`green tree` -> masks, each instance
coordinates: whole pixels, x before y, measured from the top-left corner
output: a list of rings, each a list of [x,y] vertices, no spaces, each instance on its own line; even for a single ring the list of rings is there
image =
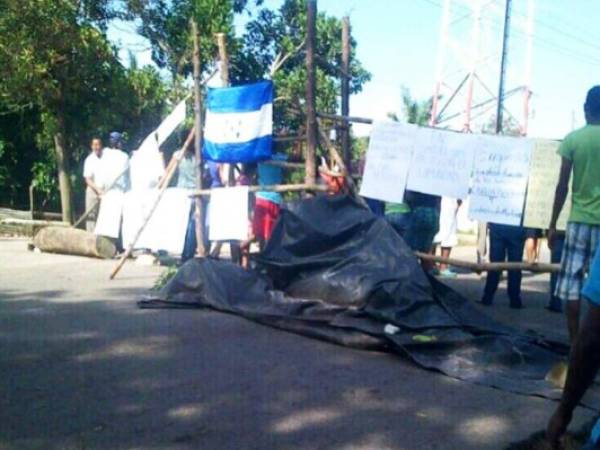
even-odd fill
[[[149,40],[152,46],[152,58],[159,67],[167,69],[171,74],[173,82],[192,73],[192,37],[190,32],[189,19],[196,21],[200,35],[200,47],[202,70],[206,70],[212,66],[216,52],[215,33],[224,33],[228,35],[228,45],[232,46],[234,41],[233,30],[234,13],[241,13],[248,6],[249,0],[126,0],[129,19],[139,19],[138,32]],[[253,4],[260,5],[263,0],[254,0]]]
[[[407,88],[402,88],[402,112],[407,123],[415,124],[423,126],[427,125],[429,123],[433,101],[432,97],[426,100],[422,101],[413,98],[410,92]]]
[[[259,11],[256,17],[247,24],[245,34],[236,44],[237,50],[231,57],[231,75],[234,82],[247,82],[272,76],[276,90],[276,100],[274,108],[275,125],[278,129],[295,131],[302,128],[304,122],[299,112],[304,100],[306,75],[304,45],[306,33],[306,0],[285,0],[280,8],[276,10],[264,8]],[[334,113],[337,109],[340,84],[342,43],[341,38],[342,24],[340,20],[320,12],[317,18],[316,30],[317,80],[317,111]],[[356,57],[357,40],[351,39],[351,93],[360,92],[364,84],[370,80],[370,73],[366,71]]]
[[[113,80],[121,75],[122,69],[116,58],[114,50],[107,42],[103,30],[107,22],[114,13],[109,7],[109,0],[37,0],[33,1],[1,0],[0,9],[0,102],[13,112],[29,108],[39,109],[45,136],[52,138],[60,188],[63,218],[69,222],[72,218],[72,201],[70,172],[71,150],[67,141],[68,129],[75,122],[71,119],[82,114],[81,106],[106,95]]]

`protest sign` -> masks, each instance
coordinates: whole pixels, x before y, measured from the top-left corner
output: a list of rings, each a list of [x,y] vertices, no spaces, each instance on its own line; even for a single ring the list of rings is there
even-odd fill
[[[473,183],[470,207],[470,217],[475,220],[486,222],[511,225],[520,225],[522,216],[528,177],[530,158],[533,145],[533,141],[529,139],[481,135],[473,138],[478,140],[473,173]]]
[[[428,128],[419,128],[416,135],[411,165],[408,174],[407,189],[428,194],[451,197],[457,199],[465,199],[468,194],[475,150],[477,142],[473,135]]]
[[[124,192],[117,189],[111,189],[102,196],[94,233],[97,235],[104,236],[116,239],[119,237],[124,198]]]
[[[220,188],[211,189],[211,196],[209,206],[209,238],[211,241],[234,240],[247,240],[249,228],[248,211],[248,198],[249,190],[247,186],[238,186],[240,187]]]
[[[191,206],[190,191],[186,189],[176,188],[167,188],[163,194],[156,208],[135,245],[135,249],[149,249],[153,251],[161,250],[174,254],[181,254],[185,239]],[[124,199],[122,232],[123,246],[128,248],[150,211],[159,193],[159,189],[139,189],[127,192]]]
[[[394,122],[374,122],[366,158],[366,163],[360,192],[360,196],[391,202],[401,203],[403,200],[406,181],[411,160],[417,126],[402,124]]]
[[[544,229],[548,228],[551,218],[554,200],[555,188],[558,182],[560,172],[561,158],[557,153],[560,142],[549,140],[536,140],[532,153],[523,221],[523,225],[527,227]],[[571,191],[557,222],[557,229],[565,230],[570,208],[570,199]]]

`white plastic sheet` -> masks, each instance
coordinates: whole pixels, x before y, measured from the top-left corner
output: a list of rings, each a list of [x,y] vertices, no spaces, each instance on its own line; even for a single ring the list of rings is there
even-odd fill
[[[248,237],[249,224],[248,219],[248,198],[249,190],[247,186],[238,186],[240,187],[220,188],[212,189],[209,207],[210,211],[209,216],[209,238],[211,241],[234,240],[246,240]]]

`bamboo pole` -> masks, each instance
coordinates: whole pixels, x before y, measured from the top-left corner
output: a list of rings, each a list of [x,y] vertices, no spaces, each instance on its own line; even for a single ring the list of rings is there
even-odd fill
[[[196,22],[192,19],[190,21],[193,40],[193,66],[194,88],[194,120],[196,132],[194,134],[195,138],[194,142],[196,158],[196,185],[198,189],[202,189],[202,168],[203,164],[202,153],[203,135],[202,100],[200,88],[201,67],[198,30]],[[197,243],[197,254],[200,256],[206,256],[206,250],[204,244],[204,212],[201,198],[197,197],[195,203],[195,228]]]
[[[305,165],[302,163],[284,161],[272,160],[268,160],[264,161],[259,162],[262,164],[274,166],[292,170],[301,170],[305,169]]]
[[[306,46],[306,67],[307,71],[306,88],[306,127],[307,143],[305,161],[306,168],[305,175],[305,184],[315,184],[317,176],[316,167],[317,133],[316,110],[316,68],[315,64],[316,40],[317,0],[307,0]]]
[[[267,185],[259,186],[261,185],[248,186],[250,192],[266,191],[271,192],[277,192],[281,193],[286,192],[299,192],[303,191],[326,192],[329,190],[325,185],[303,183],[301,184],[291,184],[271,185]],[[211,196],[212,189],[202,189],[194,191],[191,195],[193,197]]]
[[[164,182],[159,189],[157,196],[153,204],[140,227],[136,233],[126,252],[122,255],[120,259],[113,269],[110,275],[110,279],[112,280],[124,265],[127,259],[133,251],[136,244],[155,211],[164,193],[168,187],[169,183],[176,171],[181,161],[183,160],[185,151],[190,144],[193,137],[196,135],[195,128],[192,128],[180,152],[173,157],[177,162],[169,165],[163,178]]]
[[[429,261],[451,265],[457,267],[465,268],[477,273],[493,271],[516,270],[530,271],[536,273],[551,273],[560,271],[560,264],[537,263],[517,262],[478,263],[450,258],[445,258],[420,252],[415,252],[415,254],[418,258]]]
[[[344,16],[342,23],[342,56],[341,67],[342,71],[341,94],[341,113],[344,117],[349,115],[350,85],[350,21],[349,16]],[[347,167],[351,167],[351,153],[350,130],[349,123],[345,122],[340,125],[341,133],[341,142],[343,159]]]

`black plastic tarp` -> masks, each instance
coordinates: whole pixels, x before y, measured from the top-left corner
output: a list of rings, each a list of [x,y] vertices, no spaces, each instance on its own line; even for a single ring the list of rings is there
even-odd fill
[[[437,370],[453,377],[514,392],[558,398],[561,392],[544,380],[553,365],[566,357],[567,347],[562,344],[547,341],[536,335],[523,333],[498,323],[478,311],[471,302],[423,272],[409,247],[387,222],[345,196],[320,196],[292,204],[285,208],[265,249],[256,259],[257,270],[246,271],[228,262],[206,259],[188,261],[155,298],[140,302],[140,307],[206,307],[243,316],[261,323],[347,346],[392,351],[407,357],[424,368]],[[396,333],[390,334],[389,325],[396,327]]]

